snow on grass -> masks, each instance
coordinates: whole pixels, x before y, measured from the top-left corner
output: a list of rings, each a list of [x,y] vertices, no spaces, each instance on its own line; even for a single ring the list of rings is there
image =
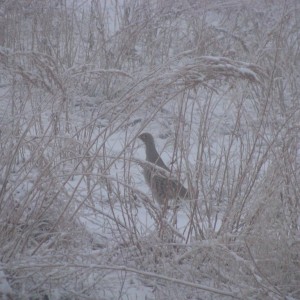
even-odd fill
[[[40,10],[30,12],[31,6],[26,7],[27,15],[22,14],[22,1],[18,7],[3,6],[8,22],[7,32],[16,33],[6,36],[0,55],[1,73],[0,104],[0,168],[2,172],[0,183],[0,232],[1,252],[0,288],[4,296],[14,293],[17,298],[132,299],[196,299],[225,298],[297,298],[299,279],[297,257],[299,251],[298,130],[299,110],[296,65],[289,69],[289,59],[297,61],[298,53],[290,42],[297,37],[297,17],[287,3],[274,5],[271,11],[258,1],[250,5],[225,0],[208,6],[200,3],[97,1],[68,1],[49,5],[41,2]],[[145,158],[144,144],[136,137],[142,132],[153,133],[158,151],[174,176],[188,188],[193,198],[167,210],[157,204],[143,178],[140,164]],[[269,17],[262,20],[253,8],[254,4]]]

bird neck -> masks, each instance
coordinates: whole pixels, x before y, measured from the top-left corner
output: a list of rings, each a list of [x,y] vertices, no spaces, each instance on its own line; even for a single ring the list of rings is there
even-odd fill
[[[146,160],[157,165],[158,166],[165,169],[165,170],[170,171],[170,170],[165,164],[158,153],[155,147],[154,143],[152,143],[147,146],[149,147],[146,147]]]
[[[160,157],[158,153],[154,144],[149,144],[147,148],[146,149],[146,158],[149,162],[156,163],[158,162],[156,161],[158,161]]]

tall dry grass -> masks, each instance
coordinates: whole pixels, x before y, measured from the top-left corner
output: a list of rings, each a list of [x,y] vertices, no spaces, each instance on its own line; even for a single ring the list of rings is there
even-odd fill
[[[0,59],[1,69],[1,149],[0,228],[1,260],[0,271],[6,275],[0,279],[13,289],[1,293],[19,299],[34,297],[73,298],[130,297],[129,286],[148,286],[156,299],[196,299],[200,292],[202,298],[236,298],[297,299],[299,295],[299,184],[298,180],[299,108],[299,6],[297,1],[231,2],[183,1],[93,1],[88,5],[75,1],[24,1],[1,2],[2,19]],[[173,214],[188,220],[182,229],[166,218],[141,184],[136,136],[149,128],[160,129],[155,134],[166,147],[173,173],[188,186],[194,198]],[[157,225],[168,235],[163,239],[157,232]],[[141,209],[151,222],[140,218]]]

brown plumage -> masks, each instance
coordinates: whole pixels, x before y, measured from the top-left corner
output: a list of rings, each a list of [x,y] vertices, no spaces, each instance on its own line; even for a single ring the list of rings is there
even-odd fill
[[[146,160],[150,163],[143,166],[143,171],[146,182],[150,188],[153,196],[161,205],[165,205],[169,200],[186,199],[190,199],[189,194],[186,188],[177,180],[171,177],[170,169],[167,167],[161,158],[156,149],[153,136],[149,133],[143,133],[137,137],[144,142],[146,150]]]

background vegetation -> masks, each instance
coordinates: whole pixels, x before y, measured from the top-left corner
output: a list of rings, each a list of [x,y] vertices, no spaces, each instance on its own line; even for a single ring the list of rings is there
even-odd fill
[[[299,186],[300,54],[300,3],[296,0],[211,1],[199,0],[114,0],[81,1],[77,0],[1,0],[0,5],[0,161],[0,296],[19,299],[300,299],[300,190]],[[161,216],[160,208],[154,203],[141,175],[138,133],[149,130],[155,135],[158,147],[169,155],[165,159],[195,197],[177,213],[178,225]]]

